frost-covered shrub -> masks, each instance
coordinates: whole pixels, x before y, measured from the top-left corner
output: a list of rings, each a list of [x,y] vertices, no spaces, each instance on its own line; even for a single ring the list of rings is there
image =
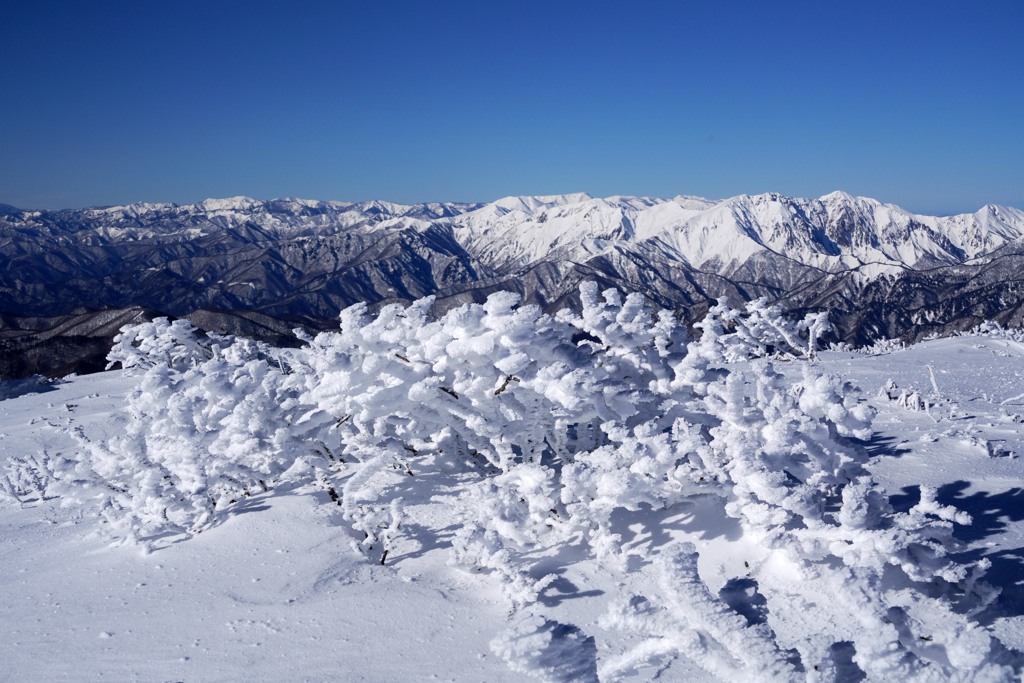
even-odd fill
[[[185,370],[210,357],[211,353],[210,345],[199,339],[196,328],[187,320],[181,319],[171,322],[164,316],[149,322],[125,325],[114,338],[114,344],[108,355],[107,370],[119,363],[123,369],[136,368],[144,370],[156,366],[163,366],[180,371]]]
[[[985,321],[965,332],[957,332],[955,336],[981,336],[999,339],[1004,339],[1021,342],[1024,342],[1024,329],[1018,328],[1007,328],[995,321]]]
[[[959,587],[959,605],[932,607],[932,619],[961,624],[961,629],[946,630],[955,649],[962,634],[979,633],[958,611],[983,608],[995,595],[979,579],[986,565],[964,566],[953,560],[952,522],[969,523],[968,517],[937,503],[926,489],[920,504],[907,513],[894,513],[862,467],[863,453],[848,439],[869,437],[872,412],[848,384],[803,366],[803,380],[793,384],[766,360],[744,361],[743,352],[758,358],[766,355],[766,348],[754,342],[750,325],[733,323],[733,332],[721,321],[737,318],[733,311],[719,307],[703,322],[704,334],[674,366],[675,378],[664,391],[658,416],[630,427],[602,424],[612,443],[578,456],[563,476],[575,502],[565,505],[575,519],[588,519],[594,551],[615,557],[620,540],[610,532],[611,512],[643,505],[668,508],[698,493],[719,495],[728,514],[739,519],[748,535],[812,575],[823,576],[831,589],[864,596],[848,605],[862,623],[884,624],[909,594],[924,596],[938,582]],[[874,631],[853,636],[859,664],[884,676],[948,676],[963,670],[926,650],[904,645],[906,633],[886,639]],[[984,652],[975,659],[999,674],[998,645],[970,634],[969,640]],[[804,664],[823,672],[833,666],[830,654],[808,647],[799,653]],[[938,625],[919,616],[907,629],[917,637],[932,639]],[[652,640],[632,654],[644,657],[663,648],[682,652],[683,645]],[[903,584],[889,577],[892,566],[903,572]],[[654,613],[663,608],[651,602]]]
[[[601,620],[605,628],[622,630],[645,638],[641,645],[604,664],[600,672],[602,680],[615,680],[644,666],[682,654],[721,680],[736,681],[802,681],[806,678],[794,663],[792,655],[779,646],[770,627],[764,623],[753,624],[712,594],[699,576],[697,569],[698,554],[693,544],[685,543],[667,548],[658,558],[660,585],[664,598],[657,604],[640,595],[627,595],[613,602],[609,611]]]
[[[769,305],[764,297],[748,302],[743,310],[732,308],[726,298],[721,298],[709,311],[704,320],[695,326],[702,330],[701,340],[703,348],[709,349],[717,347],[723,359],[729,362],[764,357],[793,358],[800,357],[813,358],[816,352],[818,339],[832,328],[826,312],[810,313],[802,321],[792,321],[783,316],[780,307]],[[801,339],[801,333],[807,336],[806,342]]]
[[[199,533],[287,477],[311,490],[327,490],[354,533],[353,545],[383,565],[405,525],[403,498],[439,494],[454,511],[452,563],[492,574],[515,609],[536,603],[555,579],[534,565],[538,549],[583,541],[585,552],[626,573],[631,555],[657,562],[663,577],[659,592],[618,606],[608,624],[649,638],[609,670],[613,675],[676,652],[708,660],[713,672],[739,678],[760,670],[777,679],[838,666],[818,639],[784,650],[767,627],[744,627],[698,578],[695,547],[683,546],[654,558],[618,536],[615,515],[684,509],[698,501],[715,500],[753,545],[785,562],[820,591],[841,592],[841,608],[866,627],[846,636],[862,669],[883,680],[955,676],[974,669],[999,673],[999,644],[980,631],[968,615],[989,605],[995,593],[981,581],[986,565],[958,563],[951,525],[970,521],[923,489],[921,501],[906,513],[895,512],[866,470],[859,440],[870,437],[872,412],[853,387],[794,359],[811,358],[828,316],[816,313],[795,324],[761,300],[740,311],[720,301],[698,326],[702,335],[691,342],[670,311],[651,312],[642,298],[584,284],[580,310],[548,315],[505,292],[431,318],[432,299],[385,307],[374,316],[363,303],[341,312],[341,330],[306,338],[306,347],[286,354],[252,342],[198,338],[189,328],[164,321],[125,330],[112,357],[127,367],[147,368],[129,402],[129,423],[125,435],[100,444],[84,443],[77,457],[26,459],[9,470],[2,484],[7,493],[52,496],[98,509],[120,536],[141,540],[168,533]],[[759,587],[771,607],[793,600],[794,588],[767,571]],[[442,478],[454,488],[432,490]]]
[[[806,370],[803,382],[793,385],[765,359],[734,368],[742,348],[762,356],[766,348],[753,342],[750,325],[734,322],[735,332],[726,332],[720,318],[743,320],[737,313],[720,304],[702,324],[704,333],[672,367],[673,380],[650,387],[659,410],[645,413],[645,420],[602,424],[611,443],[577,456],[564,475],[563,500],[576,520],[588,520],[588,534],[603,555],[614,556],[616,540],[608,531],[612,512],[617,509],[635,510],[641,505],[667,509],[695,495],[720,495],[727,510],[767,537],[795,523],[805,525],[820,522],[825,501],[833,497],[859,468],[856,449],[840,440],[848,436],[866,437],[870,431],[871,410],[859,402],[851,386]]]
[[[437,321],[426,318],[432,300],[424,299],[408,307],[388,306],[371,320],[361,304],[342,312],[342,332],[322,334],[310,341],[304,399],[332,424],[323,439],[359,469],[344,485],[342,499],[345,517],[370,540],[373,535],[363,517],[382,505],[401,479],[415,475],[422,462],[441,463],[490,475],[511,501],[540,494],[525,489],[529,467],[543,479],[553,472],[546,463],[580,439],[565,420],[583,405],[582,373],[575,368],[586,354],[568,343],[569,327],[531,306],[517,307],[515,294],[494,294],[486,303],[453,310]],[[498,517],[476,505],[462,504],[467,540],[497,534],[512,527],[500,521],[521,514],[513,506],[500,508]],[[462,548],[460,556],[477,558],[480,564],[492,565],[475,542]],[[529,507],[529,515],[552,516],[550,504]],[[506,540],[523,541],[522,535]],[[474,496],[470,487],[464,497]]]
[[[872,356],[879,355],[883,355],[907,349],[905,342],[899,339],[879,339],[872,344],[858,349],[861,354]]]
[[[918,390],[901,388],[896,384],[894,380],[889,379],[883,387],[879,390],[878,397],[892,402],[901,407],[909,411],[916,412],[928,412],[931,406],[930,402],[921,395]]]
[[[59,456],[55,456],[45,450],[39,454],[29,454],[11,457],[0,474],[0,496],[13,500],[21,504],[33,500],[43,500],[56,497],[58,494],[54,485],[58,473],[65,468],[65,459]]]
[[[534,580],[517,556],[558,535],[564,525],[558,514],[553,482],[554,473],[552,469],[538,464],[526,463],[511,468],[505,472],[470,485],[458,500],[462,527],[456,534],[452,546],[452,562],[459,565],[489,569],[503,580],[505,593],[513,605],[520,606],[535,602],[540,594],[556,577],[551,575]]]
[[[106,442],[81,441],[78,456],[49,460],[44,493],[99,511],[115,537],[140,541],[167,533],[197,533],[216,523],[227,512],[253,494],[267,491],[301,457],[311,454],[301,425],[295,424],[299,411],[297,387],[267,346],[243,339],[207,345],[185,336],[184,325],[168,335],[172,326],[160,325],[151,330],[160,340],[143,339],[138,348],[152,350],[156,358],[133,363],[133,367],[149,366],[128,398],[128,421],[125,433]],[[185,363],[175,349],[197,350]]]
[[[292,426],[298,396],[294,383],[270,357],[265,346],[246,340],[237,340],[224,347],[212,346],[210,358],[172,377],[174,369],[156,365],[145,374],[137,390],[129,397],[130,420],[126,434],[101,448],[94,447],[90,464],[103,479],[123,481],[131,502],[115,500],[111,504],[131,512],[140,533],[171,529],[195,533],[213,524],[219,513],[254,493],[266,490],[309,449]],[[140,480],[139,472],[146,472],[145,480]]]

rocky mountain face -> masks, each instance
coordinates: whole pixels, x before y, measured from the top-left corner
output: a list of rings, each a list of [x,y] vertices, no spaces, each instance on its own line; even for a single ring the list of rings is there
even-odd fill
[[[202,328],[289,344],[292,328],[333,329],[340,309],[362,300],[377,306],[436,294],[438,312],[502,289],[518,290],[525,300],[555,310],[573,301],[580,281],[595,280],[604,286],[643,293],[657,305],[674,309],[692,322],[719,296],[738,302],[764,296],[791,311],[829,310],[836,329],[832,339],[861,344],[881,338],[912,338],[969,327],[986,318],[1019,325],[1024,297],[1024,211],[989,205],[974,213],[945,217],[915,215],[889,204],[836,192],[811,201],[769,194],[714,201],[693,197],[666,199],[627,197],[593,198],[585,194],[506,198],[486,204],[435,203],[414,205],[230,198],[189,205],[153,204],[48,212],[22,211],[5,205],[0,212],[0,377],[14,377],[39,372],[53,375],[99,368],[113,334],[125,322],[148,316],[186,317]]]

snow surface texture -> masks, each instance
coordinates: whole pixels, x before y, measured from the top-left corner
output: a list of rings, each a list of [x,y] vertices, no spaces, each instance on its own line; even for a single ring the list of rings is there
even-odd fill
[[[548,316],[505,292],[430,320],[430,299],[369,314],[361,304],[342,312],[341,331],[306,339],[305,348],[285,350],[227,337],[198,337],[187,323],[162,320],[126,327],[110,356],[127,370],[15,390],[0,406],[4,534],[12,541],[0,558],[7,632],[0,650],[12,679],[290,679],[405,680],[432,676],[452,680],[747,680],[1016,680],[1024,664],[1017,506],[1023,416],[1018,414],[1024,345],[997,329],[878,354],[829,352],[816,359],[812,342],[828,323],[820,315],[792,325],[758,300],[739,312],[722,302],[711,310],[698,341],[689,341],[669,311],[649,312],[640,298],[586,286],[581,290],[582,310]]]

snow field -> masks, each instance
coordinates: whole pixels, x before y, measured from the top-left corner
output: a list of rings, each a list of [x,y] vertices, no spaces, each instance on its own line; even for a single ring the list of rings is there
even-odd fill
[[[979,444],[991,434],[966,409],[944,355],[971,343],[960,339],[929,343],[938,353],[910,350],[883,356],[829,353],[814,361],[813,339],[827,323],[819,316],[794,326],[760,301],[739,312],[722,303],[710,312],[699,341],[688,341],[670,314],[589,286],[582,289],[583,310],[547,316],[504,292],[431,321],[428,300],[386,308],[374,318],[358,305],[343,312],[340,331],[307,339],[305,349],[281,351],[243,340],[196,337],[185,323],[160,321],[126,329],[111,356],[130,372],[77,379],[52,391],[2,402],[5,517],[16,549],[3,560],[35,607],[9,608],[7,622],[32,636],[9,646],[16,671],[57,678],[68,660],[35,661],[52,638],[64,637],[98,677],[230,679],[245,667],[290,678],[516,680],[525,673],[547,680],[612,680],[659,675],[668,680],[1016,680],[1022,659],[1000,639],[1013,643],[1019,620],[986,579],[990,568],[1012,576],[1008,561],[994,562],[975,546],[1001,536],[969,532],[972,515],[949,506],[948,485],[969,465],[1012,480],[1017,462],[942,432],[958,428]],[[941,391],[929,413],[881,395],[890,378],[901,387],[930,380],[891,358],[924,353]],[[222,648],[226,655],[167,655],[179,631]],[[87,572],[58,590],[66,620],[49,617],[58,577],[76,563]],[[143,636],[116,652],[107,649],[127,630]],[[915,426],[937,437],[902,447]],[[963,451],[934,455],[930,445],[949,441]],[[1004,452],[1018,422],[1006,416]],[[109,541],[143,550],[101,549]],[[129,626],[101,625],[108,613]],[[169,566],[178,577],[159,584]],[[107,587],[102,600],[89,584]]]

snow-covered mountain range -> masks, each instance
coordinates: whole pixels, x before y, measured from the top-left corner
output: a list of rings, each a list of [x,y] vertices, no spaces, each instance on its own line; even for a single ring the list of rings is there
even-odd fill
[[[323,237],[353,231],[366,235],[444,229],[474,258],[498,271],[553,260],[583,261],[619,248],[661,254],[693,267],[728,275],[759,254],[772,252],[804,265],[830,271],[857,270],[864,278],[909,268],[961,263],[980,257],[1024,236],[1024,210],[988,205],[974,213],[940,217],[914,214],[894,205],[837,191],[815,199],[790,198],[774,193],[753,196],[743,195],[719,201],[683,196],[667,199],[617,196],[597,199],[584,193],[546,196],[510,196],[485,204],[433,203],[407,205],[378,201],[351,203],[292,199],[259,201],[244,196],[185,205],[145,203],[77,211],[11,213],[6,227],[62,228],[104,241],[133,241],[174,236],[205,237],[224,230],[254,229],[271,238]]]
[[[665,257],[692,267],[728,276],[759,255],[771,252],[800,264],[831,272],[856,270],[864,279],[909,268],[960,263],[988,253],[1024,235],[1024,211],[990,205],[975,213],[948,217],[920,216],[872,199],[835,192],[814,200],[795,199],[775,194],[740,196],[717,202],[682,196],[669,200],[628,197],[592,198],[584,194],[547,197],[509,197],[451,218],[456,237],[472,254],[495,266],[527,265],[552,258],[581,261],[622,248]]]
[[[772,193],[714,201],[700,198],[592,197],[586,194],[508,197],[484,204],[440,203],[405,205],[379,201],[352,203],[289,199],[262,201],[240,197],[189,204],[144,204],[77,210],[0,212],[0,322],[8,349],[47,346],[56,326],[108,328],[91,321],[97,311],[132,311],[125,314],[188,316],[200,326],[281,341],[294,326],[334,327],[338,310],[359,300],[376,304],[436,294],[438,311],[483,298],[489,292],[509,288],[544,306],[558,308],[573,298],[582,279],[641,293],[696,320],[720,295],[743,301],[764,295],[791,311],[830,309],[838,338],[860,344],[881,337],[921,337],[933,331],[970,327],[986,317],[1016,325],[1020,317],[1024,210],[988,205],[974,213],[942,217],[913,214],[894,205],[836,192],[814,199],[791,198]]]

